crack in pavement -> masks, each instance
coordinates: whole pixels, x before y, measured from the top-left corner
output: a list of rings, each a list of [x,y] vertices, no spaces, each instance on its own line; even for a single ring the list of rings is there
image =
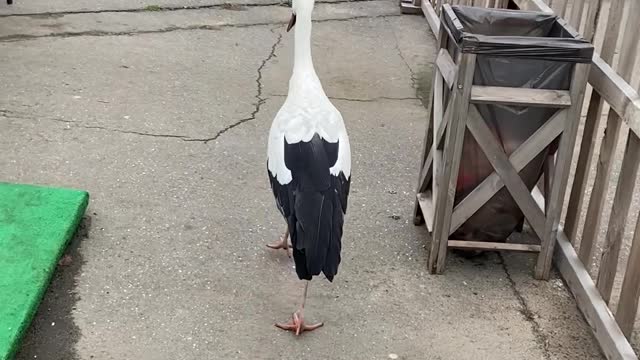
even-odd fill
[[[164,33],[179,31],[207,30],[218,31],[227,28],[246,28],[262,26],[282,25],[288,23],[283,21],[276,21],[272,22],[266,22],[242,24],[201,25],[185,26],[172,26],[164,28],[149,30],[124,31],[118,32],[97,30],[93,30],[73,32],[63,32],[40,35],[20,34],[9,35],[0,37],[0,42],[11,42],[24,41],[45,38],[64,38],[88,36],[100,37],[101,36],[132,36],[136,35]],[[342,18],[335,18],[315,20],[314,23],[335,22],[348,21],[360,19],[369,19],[395,17],[402,16],[402,14],[387,14],[385,15],[365,15]]]
[[[190,137],[180,135],[166,134],[157,134],[153,133],[141,132],[129,130],[125,130],[109,128],[101,126],[85,125],[78,124],[78,125],[73,126],[78,128],[95,129],[103,130],[113,132],[136,135],[153,137],[164,138],[175,138],[180,139],[185,141],[189,141]]]
[[[261,63],[257,70],[257,75],[256,79],[257,91],[255,96],[256,100],[255,107],[250,116],[246,118],[241,119],[217,132],[213,137],[205,139],[189,139],[184,141],[203,141],[205,144],[211,141],[215,140],[228,131],[249,121],[255,120],[257,115],[260,111],[262,106],[266,100],[263,96],[262,71],[270,60],[277,56],[275,54],[277,48],[281,42],[283,36],[280,32],[275,42],[272,46],[269,54]],[[274,32],[274,28],[270,31]]]
[[[93,30],[73,32],[61,32],[41,35],[19,34],[9,35],[0,37],[0,42],[13,42],[30,40],[44,38],[64,38],[88,36],[93,36],[97,37],[104,36],[131,36],[141,34],[147,34],[164,33],[176,31],[203,30],[220,30],[224,27],[245,27],[240,25],[223,25],[219,26],[207,25],[196,25],[181,27],[172,26],[164,28],[151,30],[121,31],[120,32],[110,31]],[[259,23],[254,26],[268,25],[268,23]]]
[[[27,114],[6,109],[0,109],[0,117],[7,118],[11,118],[28,120],[39,121],[49,121],[65,123],[71,128],[76,128],[95,129],[120,133],[163,138],[176,138],[184,140],[190,139],[189,137],[180,135],[164,134],[159,134],[135,131],[110,128],[96,125],[85,125],[76,121],[42,116],[42,117]]]
[[[214,136],[207,138],[194,138],[182,135],[166,134],[159,134],[136,131],[116,129],[94,125],[86,125],[73,121],[56,118],[50,118],[31,116],[30,115],[5,109],[0,109],[0,117],[11,118],[16,118],[32,120],[46,120],[66,123],[68,126],[76,128],[95,129],[113,132],[161,138],[168,138],[179,139],[186,142],[201,142],[205,144],[218,138],[230,130],[249,121],[255,120],[262,107],[266,100],[263,96],[262,71],[270,60],[276,57],[275,52],[282,39],[282,34],[279,33],[275,42],[272,46],[269,54],[261,63],[257,70],[256,84],[257,86],[254,108],[249,117],[238,120],[220,130]],[[270,31],[274,32],[274,28]]]
[[[0,109],[0,116],[26,119],[33,120],[46,120],[66,123],[69,127],[101,130],[120,133],[161,138],[166,138],[179,139],[186,142],[201,142],[206,144],[217,139],[230,130],[247,122],[255,120],[257,115],[268,98],[263,96],[262,72],[269,61],[276,57],[275,53],[282,40],[281,32],[272,46],[269,54],[261,63],[257,70],[256,84],[257,88],[255,97],[256,101],[252,112],[249,117],[243,118],[225,127],[212,136],[207,138],[193,138],[185,135],[165,134],[160,134],[129,130],[116,129],[103,126],[91,125],[86,125],[73,121],[56,118],[37,117],[4,109]],[[333,100],[337,100],[359,102],[373,102],[381,100],[406,101],[409,100],[422,100],[417,97],[381,97],[367,99],[340,97],[329,97]],[[382,16],[370,16],[354,17],[342,19],[330,19],[320,20],[316,22],[341,21],[346,21],[361,18],[367,18],[380,17],[385,18],[390,15]],[[268,23],[266,24],[253,24],[249,26],[264,26],[276,24]],[[270,96],[287,96],[285,95],[275,94]],[[270,30],[274,32],[275,28]]]
[[[179,139],[186,142],[201,142],[206,144],[217,139],[230,130],[247,122],[255,120],[257,115],[268,98],[263,97],[262,71],[270,60],[277,56],[275,53],[282,40],[283,34],[279,33],[277,38],[272,46],[269,54],[261,63],[257,70],[257,74],[256,81],[257,89],[255,97],[256,101],[252,112],[249,117],[243,118],[225,127],[212,136],[207,138],[193,138],[185,135],[163,134],[159,134],[128,130],[115,129],[102,126],[81,124],[77,122],[55,118],[40,118],[32,116],[31,117],[4,109],[0,109],[0,116],[19,118],[34,120],[47,120],[66,123],[70,126],[76,128],[94,129],[150,137]],[[381,99],[388,100],[422,100],[417,97],[381,97],[370,99],[364,99],[340,97],[331,97],[329,99],[359,102],[373,102]],[[284,22],[277,22],[275,23],[268,23],[241,25],[201,26],[196,27],[199,29],[213,29],[217,30],[223,27],[236,27],[263,26],[284,24]],[[328,19],[318,20],[315,22],[344,21],[348,21],[363,18],[385,18],[395,16],[403,16],[402,15],[387,15],[359,16],[337,19]],[[168,29],[163,29],[150,32],[164,32],[180,30],[191,30],[189,29],[173,27]],[[121,33],[105,33],[93,32],[85,35],[93,35],[97,36],[106,35],[120,35]],[[401,56],[410,71],[412,71],[405,59]],[[52,37],[48,35],[33,37]],[[81,36],[80,33],[75,33],[75,36]],[[122,35],[133,34],[135,33],[123,33]],[[282,95],[272,95],[275,96],[284,96]],[[270,30],[274,32],[275,28]],[[142,31],[137,33],[145,33]]]
[[[519,312],[522,314],[526,321],[530,323],[537,343],[542,347],[544,358],[547,360],[551,359],[548,340],[546,336],[542,331],[540,324],[535,319],[535,314],[530,309],[524,297],[517,288],[516,283],[512,277],[502,253],[497,252],[499,259],[511,288],[521,307]]]
[[[290,7],[284,0],[280,0],[267,3],[254,3],[250,2],[240,3],[227,3],[203,5],[169,6],[154,6],[153,9],[145,8],[121,9],[85,10],[77,10],[53,12],[32,13],[0,14],[0,18],[5,17],[31,17],[36,18],[61,17],[66,15],[87,14],[116,13],[165,12],[188,10],[214,9],[219,8],[225,10],[242,11],[246,8],[272,7],[275,6]],[[381,0],[342,0],[328,1],[316,0],[315,4],[335,4],[354,3],[377,2]]]
[[[416,97],[421,101],[426,108],[428,108],[427,104],[426,99],[424,99],[419,96],[419,92],[418,79],[416,74],[409,64],[408,60],[406,58],[402,52],[400,48],[399,41],[395,30],[386,17],[385,20],[390,28],[395,40],[395,47],[397,52],[399,56],[402,60],[410,74],[411,79],[412,83],[412,88],[414,88],[416,93]]]
[[[74,121],[57,118],[47,118],[43,117],[39,118],[29,114],[17,111],[6,109],[0,109],[0,117],[9,118],[23,119],[28,120],[45,120],[65,123],[69,124],[70,123],[77,123]]]

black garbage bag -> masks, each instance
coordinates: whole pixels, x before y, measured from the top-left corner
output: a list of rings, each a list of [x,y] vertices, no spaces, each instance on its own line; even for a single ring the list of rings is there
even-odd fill
[[[574,63],[590,63],[593,55],[593,46],[583,39],[574,37],[559,24],[556,15],[516,10],[490,9],[461,6],[444,6],[444,27],[454,41],[450,41],[448,49],[453,58],[460,52],[478,54],[474,79],[474,85],[542,89],[569,90]],[[550,108],[497,105],[475,105],[478,111],[508,156],[558,111]],[[524,219],[523,214],[507,190],[503,187],[453,234],[451,238],[485,241],[504,241]],[[494,171],[488,160],[470,132],[466,129],[455,199],[456,205]],[[545,158],[557,150],[557,139],[520,171],[520,176],[530,191],[537,184],[542,174]]]

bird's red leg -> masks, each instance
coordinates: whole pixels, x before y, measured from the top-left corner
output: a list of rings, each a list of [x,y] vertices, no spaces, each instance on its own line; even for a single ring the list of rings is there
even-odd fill
[[[301,306],[299,310],[293,313],[291,321],[286,323],[276,323],[275,326],[279,328],[288,331],[294,331],[296,336],[306,331],[312,331],[323,326],[323,323],[319,323],[311,325],[305,325],[303,315],[309,281],[306,281],[305,284],[303,296]]]
[[[287,227],[284,234],[277,241],[267,244],[267,248],[268,247],[272,249],[285,249],[287,253],[288,256],[291,257],[290,247],[288,245],[289,232],[288,225]]]

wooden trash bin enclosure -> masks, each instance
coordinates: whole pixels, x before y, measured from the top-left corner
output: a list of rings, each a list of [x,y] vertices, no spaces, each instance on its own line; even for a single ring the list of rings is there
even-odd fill
[[[432,234],[429,268],[432,273],[443,273],[448,248],[467,250],[508,250],[538,253],[535,278],[548,280],[556,236],[568,177],[593,50],[593,46],[566,27],[553,15],[541,13],[444,5],[441,17],[436,64],[434,74],[430,115],[424,142],[414,219],[416,226],[424,221]],[[540,240],[540,244],[523,244],[505,243],[506,238],[521,225],[524,217]],[[544,172],[545,211],[540,210],[531,192]]]

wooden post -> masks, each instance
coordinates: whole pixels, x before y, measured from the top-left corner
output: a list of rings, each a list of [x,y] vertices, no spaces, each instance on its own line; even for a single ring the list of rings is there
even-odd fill
[[[544,233],[541,239],[542,243],[542,250],[539,255],[535,271],[535,278],[548,280],[550,273],[552,258],[555,245],[556,236],[558,229],[564,196],[568,180],[571,160],[576,138],[587,80],[589,74],[590,64],[575,64],[570,88],[571,100],[571,107],[566,111],[568,112],[566,124],[556,156],[556,164],[554,174],[555,178],[550,190],[548,211],[547,211],[544,229]]]
[[[434,66],[434,78],[430,96],[431,108],[423,141],[423,153],[419,175],[417,188],[417,192],[420,193],[424,190],[428,176],[428,169],[424,168],[432,166],[428,160],[428,155],[433,144],[433,140],[436,136],[434,127],[433,126],[434,113],[436,109],[441,109],[442,103],[438,104],[434,101],[438,90],[440,93],[440,97],[442,100],[442,84],[440,71],[437,66]],[[447,46],[448,38],[447,32],[444,30],[444,26],[441,22],[439,33],[438,31],[438,49],[442,49]],[[418,199],[416,199],[414,206],[414,215],[413,219],[415,225],[420,225],[424,221],[424,217],[422,213]]]
[[[466,120],[476,62],[476,54],[461,53],[458,80],[452,92],[453,102],[448,106],[453,106],[453,114],[447,127],[443,155],[443,160],[441,168],[434,168],[434,181],[438,184],[437,194],[434,194],[435,215],[431,251],[429,258],[429,268],[432,273],[442,273],[445,264],[449,233],[458,173],[466,125]],[[438,144],[434,142],[436,150]]]

